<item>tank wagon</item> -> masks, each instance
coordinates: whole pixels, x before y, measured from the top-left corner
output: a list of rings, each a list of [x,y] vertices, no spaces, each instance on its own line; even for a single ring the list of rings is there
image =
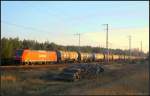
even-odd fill
[[[118,61],[119,59],[119,55],[114,54],[113,57],[113,61]]]
[[[109,60],[110,61],[114,60],[113,59],[113,54],[109,54],[108,56],[108,54],[104,54],[104,61],[107,61],[107,57]]]
[[[73,62],[78,61],[78,53],[74,51],[70,52],[72,51],[57,51],[58,61],[59,62]]]
[[[92,53],[88,53],[78,52],[79,55],[78,60],[80,62],[89,62],[93,61],[93,54]]]
[[[129,58],[129,56],[125,55],[125,60],[128,60]]]
[[[102,61],[100,62],[104,61],[104,54],[100,53],[93,53],[93,61]]]
[[[125,59],[125,55],[119,55],[119,61],[124,61]]]
[[[42,64],[51,63],[55,63],[72,62],[89,62],[96,61],[103,62],[107,61],[107,56],[109,59],[109,61],[128,61],[130,59],[135,61],[136,60],[146,59],[145,58],[145,57],[136,56],[132,56],[129,58],[130,57],[126,55],[110,54],[109,53],[109,57],[107,54],[103,53],[88,53],[84,52],[68,51],[59,51],[61,50],[55,51],[51,51],[35,50],[23,49],[19,49],[18,51],[17,49],[14,57],[16,58],[14,58],[15,62],[25,64],[29,64],[38,63]]]

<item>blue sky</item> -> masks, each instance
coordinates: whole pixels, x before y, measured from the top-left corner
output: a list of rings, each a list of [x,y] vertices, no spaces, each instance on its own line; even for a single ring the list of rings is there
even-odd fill
[[[72,35],[78,32],[82,34],[86,34],[90,33],[95,34],[95,32],[104,32],[105,27],[101,25],[107,23],[110,25],[110,31],[116,30],[116,29],[120,30],[127,29],[138,29],[136,28],[144,29],[148,29],[149,23],[149,8],[148,1],[54,1],[20,1],[6,1],[2,1],[1,4],[1,25],[2,27],[1,32],[1,36],[4,37],[14,37],[18,36],[21,39],[35,39],[39,41],[43,42],[47,40],[51,42],[55,42],[64,45],[62,44],[71,45],[77,45],[77,38]],[[88,45],[93,45],[83,40],[81,44],[85,45],[90,44]],[[84,37],[92,41],[92,39],[89,35],[89,37]],[[92,42],[99,42],[100,39],[98,40]],[[71,38],[75,38],[76,39],[68,40]],[[114,34],[118,34],[117,32],[115,33],[114,31]],[[100,37],[94,37],[96,38],[102,38]],[[68,41],[72,41],[73,42],[68,42]],[[147,43],[144,45],[147,46]],[[26,28],[23,27],[28,27]],[[34,30],[31,29],[33,28]],[[63,44],[61,43],[64,42]]]

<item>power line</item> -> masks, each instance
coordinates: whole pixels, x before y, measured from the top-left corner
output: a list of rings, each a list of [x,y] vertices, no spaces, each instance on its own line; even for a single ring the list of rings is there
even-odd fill
[[[37,31],[40,32],[48,32],[46,31],[40,30],[36,28],[30,27],[29,27],[22,25],[17,24],[5,21],[2,20],[1,22],[5,24],[7,24],[13,26],[22,28],[28,30],[36,31],[37,33]]]

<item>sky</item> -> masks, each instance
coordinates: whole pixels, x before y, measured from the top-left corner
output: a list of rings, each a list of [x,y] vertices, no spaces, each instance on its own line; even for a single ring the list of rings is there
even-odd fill
[[[80,43],[82,47],[86,45],[91,46],[95,46],[106,47],[106,27],[102,24],[109,24],[108,29],[109,36],[108,38],[109,44],[109,48],[116,49],[116,48],[123,49],[128,49],[129,43],[129,35],[131,35],[131,48],[140,48],[140,43],[142,40],[142,49],[145,53],[149,51],[149,1],[1,1],[1,37],[18,37],[22,40],[25,39],[36,40],[40,42],[44,42],[47,41],[62,45],[73,45],[78,46],[78,37],[76,33],[81,33],[81,41]]]

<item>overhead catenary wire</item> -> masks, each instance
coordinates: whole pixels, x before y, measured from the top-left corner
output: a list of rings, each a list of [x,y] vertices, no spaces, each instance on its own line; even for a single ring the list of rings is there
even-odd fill
[[[1,23],[7,24],[13,26],[22,28],[26,30],[30,30],[38,32],[47,32],[49,31],[45,31],[40,29],[35,28],[22,25],[10,22],[2,20],[1,19]]]
[[[49,31],[41,30],[41,29],[38,29],[33,27],[25,26],[24,25],[16,24],[16,23],[13,23],[8,21],[5,21],[5,20],[1,20],[1,23],[7,24],[12,26],[19,27],[19,28],[22,28],[26,30],[32,30],[32,31],[36,31],[36,32],[48,32]],[[111,44],[108,41],[106,41],[106,47],[108,51],[108,54],[109,54],[109,46],[108,45],[111,45],[112,48],[112,41]],[[79,50],[80,50],[81,41],[80,40],[81,39],[81,34],[80,33],[78,33],[78,36],[79,36]],[[130,44],[131,43],[129,39],[129,54],[131,56],[131,48],[130,47],[131,47],[131,44]],[[140,51],[141,51],[142,54],[142,40],[140,44],[140,48],[139,49],[141,49]],[[108,35],[108,33],[107,34],[106,36],[107,36],[107,38],[106,39],[108,39],[108,36],[107,35]],[[107,32],[108,32],[108,27],[107,27]],[[107,43],[109,43],[107,44]],[[113,44],[114,45],[114,43]],[[105,24],[106,25],[106,24]],[[133,36],[132,37],[133,37]],[[47,40],[48,41],[48,40]],[[132,41],[133,41],[133,40]],[[139,41],[138,41],[139,42]],[[139,43],[138,44],[139,44]],[[108,47],[108,48],[107,47]]]
[[[47,33],[49,33],[49,31],[47,31],[39,29],[32,27],[22,25],[14,23],[13,21],[13,23],[8,21],[2,20],[1,19],[1,23],[12,26],[18,28],[24,29],[25,30],[29,30],[24,32],[27,33],[29,36],[30,34],[30,33],[34,31],[34,33],[35,31],[37,35],[37,31],[39,35],[40,34],[44,32]],[[39,40],[36,38],[40,38],[34,35],[34,39],[37,40]],[[22,33],[22,30],[19,32]],[[24,34],[24,33],[23,32],[23,34]]]

